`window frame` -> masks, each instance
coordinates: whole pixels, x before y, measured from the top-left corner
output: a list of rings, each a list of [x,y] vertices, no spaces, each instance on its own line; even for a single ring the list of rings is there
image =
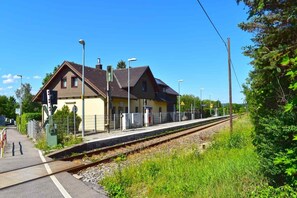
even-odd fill
[[[61,87],[62,89],[66,89],[67,87],[67,77],[63,77],[62,79],[61,77]]]
[[[76,76],[72,76],[71,79],[71,87],[74,88],[78,88],[78,77]],[[75,85],[75,81],[77,81],[77,85]]]

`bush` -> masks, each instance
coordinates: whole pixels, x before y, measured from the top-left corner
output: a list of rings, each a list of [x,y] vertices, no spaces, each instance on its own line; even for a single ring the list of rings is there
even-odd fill
[[[57,124],[57,131],[58,143],[63,143],[64,137],[65,136],[69,134],[67,133],[71,131],[75,131],[73,129],[74,122],[73,118],[74,116],[72,111],[71,113],[68,107],[69,106],[64,105],[61,110],[58,110],[53,116],[53,120],[54,124]],[[78,131],[78,128],[81,122],[81,118],[79,116],[75,115],[75,119],[76,123],[75,130]],[[69,131],[68,130],[69,128]]]
[[[295,135],[297,130],[296,123],[296,119],[294,116],[287,114],[278,114],[278,117],[264,117],[260,118],[258,124],[255,126],[257,127],[256,134],[254,138],[254,143],[257,147],[257,151],[261,157],[262,172],[267,176],[270,185],[276,187],[284,186],[286,184],[293,185],[297,186],[296,182],[297,178],[296,162],[297,142],[294,138],[294,133]]]
[[[40,121],[42,116],[41,117],[41,113],[25,113],[21,115],[21,117],[18,116],[17,118],[17,122],[19,131],[23,134],[26,134],[27,132],[27,125],[28,121],[35,120]]]
[[[295,198],[297,197],[296,192],[297,192],[296,189],[295,189],[288,185],[281,186],[277,188],[275,188],[271,186],[265,185],[267,186],[262,186],[256,189],[256,191],[252,192],[250,197],[254,197],[267,198],[273,197],[290,198]]]

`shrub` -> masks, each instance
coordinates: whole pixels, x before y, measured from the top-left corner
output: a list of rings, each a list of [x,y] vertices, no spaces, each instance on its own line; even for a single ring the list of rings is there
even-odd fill
[[[69,106],[64,105],[61,110],[58,110],[53,116],[53,120],[56,125],[57,123],[57,131],[58,143],[63,143],[64,137],[65,136],[66,136],[68,132],[73,130],[74,121],[73,118],[74,116],[72,111],[71,113],[68,107]],[[75,115],[75,119],[76,123],[75,129],[77,132],[81,121],[81,119],[79,116]],[[68,130],[69,128],[69,131]]]
[[[288,114],[278,114],[278,117],[264,117],[260,118],[259,123],[255,126],[257,127],[256,134],[254,138],[254,143],[257,147],[257,151],[261,157],[262,171],[268,179],[270,185],[275,187],[279,187],[287,184],[296,186],[296,182],[297,178],[296,173],[296,153],[297,141],[294,140],[294,133],[295,135],[297,130],[296,123],[296,118]]]
[[[290,198],[297,198],[296,191],[297,190],[288,185],[286,185],[275,188],[271,186],[265,185],[267,186],[263,185],[265,186],[258,187],[254,192],[252,192],[250,197],[254,197],[267,198],[273,197]]]
[[[17,118],[17,122],[19,127],[19,129],[22,134],[26,134],[27,132],[27,123],[32,120],[35,120],[40,121],[42,116],[41,117],[41,113],[25,113],[21,115],[21,117],[18,116]]]

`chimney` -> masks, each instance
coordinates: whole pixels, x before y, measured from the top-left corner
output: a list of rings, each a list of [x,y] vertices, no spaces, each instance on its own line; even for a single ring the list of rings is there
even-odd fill
[[[96,69],[102,70],[102,68],[101,59],[99,57],[97,60]]]

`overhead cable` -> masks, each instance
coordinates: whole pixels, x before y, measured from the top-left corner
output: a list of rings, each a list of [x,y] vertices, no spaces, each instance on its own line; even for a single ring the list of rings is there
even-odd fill
[[[222,41],[227,51],[228,51],[228,49],[227,45],[225,41],[218,30],[208,14],[204,7],[199,0],[197,0],[198,3],[208,19],[211,24]],[[241,91],[242,91],[242,89],[237,76],[232,60],[231,59],[231,63],[233,71],[235,75],[236,79]]]

